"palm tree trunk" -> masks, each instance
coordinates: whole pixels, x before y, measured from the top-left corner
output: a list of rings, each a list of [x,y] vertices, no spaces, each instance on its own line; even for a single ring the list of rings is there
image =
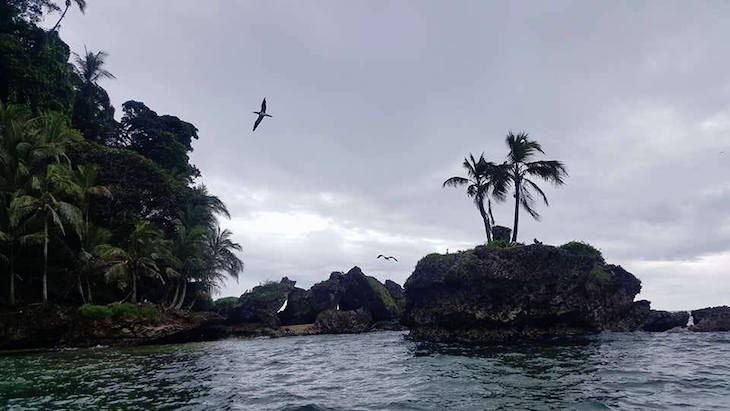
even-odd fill
[[[519,182],[515,181],[515,203],[514,220],[512,236],[512,242],[516,242],[517,240],[519,217],[520,189]]]
[[[47,297],[47,269],[48,247],[48,225],[47,216],[44,219],[44,252],[43,275],[42,279],[43,297],[43,304],[47,303],[48,298]]]
[[[15,283],[14,260],[14,244],[11,243],[10,247],[9,260],[10,270],[9,274],[10,278],[9,287],[9,302],[10,306],[15,306]]]
[[[57,22],[49,32],[53,32],[59,25],[65,16],[69,8],[71,3],[67,1],[65,10],[64,11]]]
[[[83,304],[86,304],[86,300],[85,295],[83,289],[82,283],[82,279],[80,274],[77,274],[77,284],[78,290],[80,294],[82,301]]]
[[[491,228],[489,220],[489,216],[487,214],[484,208],[483,202],[479,200],[477,200],[477,202],[478,208],[484,223],[486,235],[487,237],[487,242],[491,242],[492,240],[491,232]]]
[[[132,294],[132,298],[131,302],[134,304],[138,303],[137,302],[137,277],[136,273],[132,273],[132,289],[133,287]]]
[[[85,277],[86,282],[87,294],[88,301],[91,305],[93,302],[91,290],[88,274]]]
[[[187,282],[188,281],[183,280],[183,284],[182,293],[178,302],[175,308],[176,309],[178,310],[181,309],[182,305],[184,302],[186,294]]]
[[[168,309],[170,309],[174,308],[177,303],[177,299],[178,299],[180,285],[178,281],[175,281],[175,290],[172,301],[171,302],[168,307]]]

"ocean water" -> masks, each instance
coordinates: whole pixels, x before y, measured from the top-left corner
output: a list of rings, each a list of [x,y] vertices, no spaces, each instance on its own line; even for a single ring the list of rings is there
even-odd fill
[[[407,340],[403,332],[381,332],[356,335],[309,336],[274,339],[234,340],[149,347],[84,349],[0,356],[0,409],[215,409],[278,410],[467,409],[730,409],[730,334],[712,333],[603,334],[578,341],[549,344],[522,344],[480,348],[455,345],[427,345]]]

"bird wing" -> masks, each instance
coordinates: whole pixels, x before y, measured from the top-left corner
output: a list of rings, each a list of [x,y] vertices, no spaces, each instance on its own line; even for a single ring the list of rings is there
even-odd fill
[[[262,120],[263,118],[264,117],[260,115],[256,120],[253,127],[253,130],[254,132]]]
[[[390,257],[397,262],[398,262],[397,258],[394,257]]]
[[[266,99],[264,98],[261,105],[261,113],[265,113],[266,111]]]
[[[381,254],[380,254],[375,258],[384,258],[385,256]]]

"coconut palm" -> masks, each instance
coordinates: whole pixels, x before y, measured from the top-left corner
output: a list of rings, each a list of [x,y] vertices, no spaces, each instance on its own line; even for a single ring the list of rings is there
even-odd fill
[[[88,51],[84,46],[84,56],[74,53],[75,60],[74,71],[85,85],[96,85],[99,80],[103,78],[113,79],[117,77],[104,68],[108,54],[102,50],[95,53]]]
[[[84,235],[90,226],[89,218],[89,211],[91,199],[94,197],[112,198],[112,194],[106,186],[96,184],[98,172],[98,166],[94,164],[78,166],[75,175],[75,180],[80,189],[79,204],[84,220]]]
[[[11,105],[5,105],[0,102],[0,266],[7,266],[9,279],[9,305],[15,305],[15,251],[23,234],[18,226],[12,223],[10,205],[19,188],[25,184],[29,175],[29,169],[20,161],[23,156],[22,151],[24,144],[35,131],[34,122],[30,112],[25,106]]]
[[[506,190],[505,180],[506,176],[503,166],[486,161],[482,153],[478,161],[471,153],[469,157],[464,159],[463,166],[467,173],[466,177],[455,176],[448,179],[443,183],[443,187],[449,186],[454,187],[467,186],[467,195],[472,198],[483,220],[486,234],[488,242],[492,240],[491,231],[491,226],[494,222],[491,207],[491,196],[499,201],[504,201]],[[485,209],[485,200],[487,203],[487,209]]]
[[[532,178],[537,178],[548,181],[556,185],[563,185],[567,172],[562,162],[555,160],[545,160],[529,161],[538,153],[545,154],[540,144],[534,140],[530,140],[528,134],[524,132],[516,134],[509,132],[505,140],[509,150],[507,164],[510,182],[514,187],[515,208],[514,213],[514,223],[512,235],[512,242],[517,241],[520,206],[534,218],[539,221],[540,215],[535,209],[535,199],[533,191],[540,195],[546,206],[550,206],[546,195]]]
[[[208,272],[206,277],[206,281],[210,288],[217,288],[227,275],[238,280],[239,273],[244,270],[244,262],[236,255],[235,251],[242,252],[242,246],[231,239],[233,233],[227,229],[221,230],[220,226],[216,226],[214,230],[209,230],[207,235],[208,247]]]
[[[106,264],[105,274],[108,282],[113,282],[124,287],[131,281],[131,299],[132,303],[137,303],[137,279],[142,276],[156,277],[164,283],[157,262],[167,257],[169,253],[169,243],[162,238],[162,233],[145,221],[138,221],[122,247],[117,247],[109,245],[102,245],[97,248],[97,252]]]
[[[82,14],[85,12],[86,4],[86,0],[66,0],[65,4],[65,8],[56,24],[50,29],[50,33],[57,29],[61,22],[65,16],[72,3],[75,3],[78,7]]]
[[[81,248],[78,255],[77,262],[77,285],[81,298],[84,303],[93,303],[93,298],[91,284],[91,278],[103,272],[104,268],[104,261],[99,254],[99,250],[104,246],[108,245],[111,235],[110,231],[86,222],[83,227],[84,231]],[[84,291],[84,282],[85,286],[86,291]]]
[[[47,287],[48,257],[48,248],[50,237],[49,229],[55,227],[65,236],[67,226],[71,226],[77,235],[81,238],[82,219],[80,210],[74,205],[60,199],[64,195],[71,195],[78,194],[79,189],[74,182],[68,166],[54,163],[47,165],[44,174],[32,176],[32,188],[29,193],[20,195],[14,198],[10,206],[12,223],[17,226],[32,218],[39,218],[43,224],[42,238],[43,242],[43,275],[42,279],[43,289],[43,303],[47,303],[48,297]]]
[[[176,286],[174,295],[170,307],[177,309],[181,308],[186,296],[188,281],[195,279],[200,279],[205,269],[206,233],[206,227],[202,226],[198,226],[186,227],[182,222],[178,222],[176,236],[173,242],[172,252],[173,258],[171,259],[172,265],[167,271],[168,275],[175,278]]]

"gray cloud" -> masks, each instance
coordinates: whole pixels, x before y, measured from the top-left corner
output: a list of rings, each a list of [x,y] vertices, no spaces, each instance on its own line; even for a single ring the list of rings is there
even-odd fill
[[[458,8],[447,2],[249,2],[213,1],[139,2],[112,0],[90,5],[85,16],[75,13],[66,20],[61,34],[77,52],[85,45],[110,52],[109,68],[119,79],[104,83],[117,107],[128,98],[140,99],[160,113],[173,113],[197,125],[201,132],[192,157],[204,174],[203,181],[228,203],[235,218],[229,224],[245,247],[246,270],[240,284],[230,283],[223,293],[237,294],[260,281],[289,275],[305,286],[355,264],[382,279],[406,280],[417,260],[428,252],[469,247],[484,240],[476,209],[460,191],[440,188],[442,180],[458,172],[464,154],[483,152],[496,161],[506,155],[502,137],[508,129],[527,130],[544,145],[549,157],[566,161],[571,175],[565,188],[546,190],[553,206],[541,208],[543,222],[522,218],[521,239],[559,243],[578,238],[600,246],[609,259],[634,271],[644,282],[643,296],[666,308],[683,308],[725,303],[730,292],[730,179],[730,56],[723,50],[730,31],[728,3],[633,2],[593,3],[575,2],[460,2]],[[273,118],[252,134],[253,110],[266,95]],[[511,203],[497,206],[498,223],[510,225]],[[373,259],[380,251],[398,255],[402,262],[390,265]]]

